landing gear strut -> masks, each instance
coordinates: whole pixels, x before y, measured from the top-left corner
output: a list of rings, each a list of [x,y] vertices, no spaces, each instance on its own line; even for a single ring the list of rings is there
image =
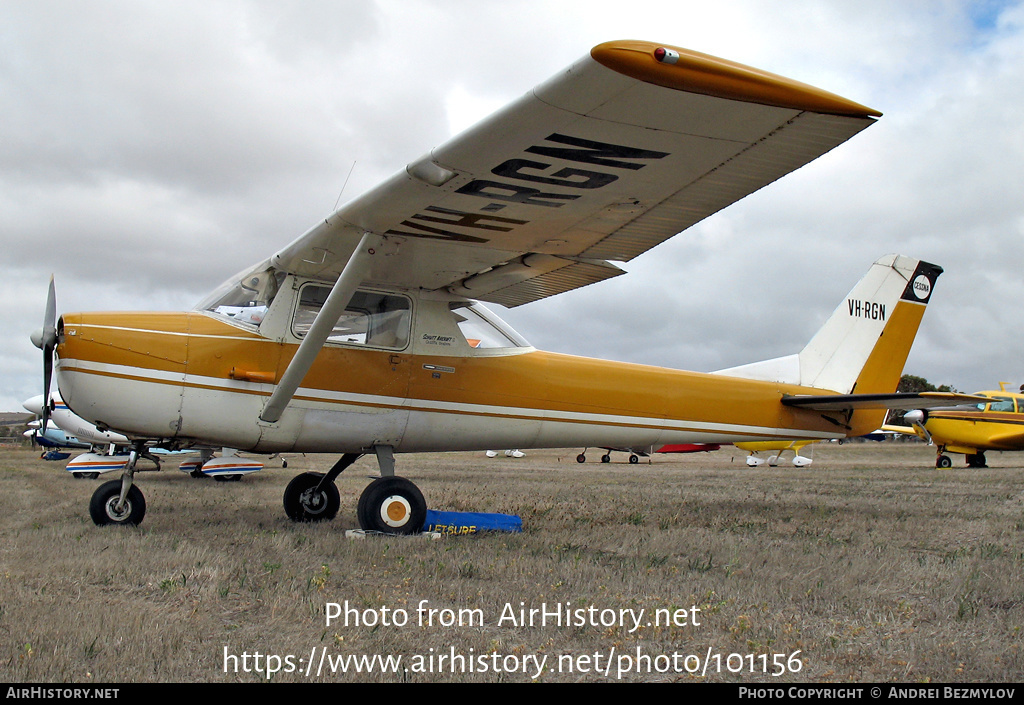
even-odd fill
[[[421,491],[411,481],[394,475],[393,449],[389,446],[374,446],[381,475],[367,486],[360,496],[356,513],[363,530],[391,534],[413,534],[421,531],[426,518],[427,507]],[[284,509],[292,521],[320,521],[334,519],[340,506],[340,494],[335,484],[337,477],[363,454],[350,453],[343,456],[327,474],[303,473],[290,482],[284,493]]]
[[[144,443],[136,442],[133,446],[120,480],[112,480],[101,485],[94,493],[90,502],[90,514],[95,524],[100,526],[112,524],[123,525],[139,525],[145,516],[146,506],[143,493],[132,483],[136,464],[140,456],[149,457],[144,451]]]
[[[340,494],[335,483],[337,477],[359,458],[362,454],[345,454],[331,469],[327,474],[307,472],[297,476],[287,485],[283,499],[284,508],[288,517],[294,522],[307,522],[331,520],[335,517],[340,506]]]

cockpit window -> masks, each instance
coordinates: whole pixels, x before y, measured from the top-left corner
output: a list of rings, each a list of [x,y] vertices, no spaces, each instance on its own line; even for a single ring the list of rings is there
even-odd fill
[[[345,311],[334,324],[328,342],[353,344],[394,349],[401,349],[407,346],[410,335],[410,301],[404,297],[357,290]],[[300,291],[298,306],[293,319],[292,330],[295,336],[301,338],[305,336],[331,291],[330,286],[306,285]]]
[[[285,276],[284,272],[278,272],[264,264],[242,275],[237,275],[216,290],[205,300],[199,303],[197,308],[223,316],[236,322],[258,327],[274,299]]]
[[[989,407],[989,411],[998,412],[1015,412],[1014,401],[1012,398],[1000,397],[993,397]]]
[[[477,303],[461,302],[453,302],[450,306],[453,315],[461,333],[470,347],[477,349],[492,349],[530,347],[525,340],[492,313],[481,305]]]

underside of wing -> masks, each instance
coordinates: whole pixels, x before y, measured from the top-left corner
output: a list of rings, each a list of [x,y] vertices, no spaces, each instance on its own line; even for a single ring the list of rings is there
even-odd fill
[[[431,290],[447,289],[469,297],[514,306],[623,274],[612,262],[626,262],[710,215],[820,156],[874,122],[877,112],[803,84],[709,56],[648,43],[627,41],[605,44],[509,106],[415,162],[378,187],[352,201],[274,256],[271,263],[280,269],[329,281],[337,278],[364,232],[386,236],[389,257],[380,258],[369,279],[383,284]]]
[[[881,428],[882,432],[907,435],[919,435],[916,429],[910,426],[905,426],[888,424],[884,424]]]

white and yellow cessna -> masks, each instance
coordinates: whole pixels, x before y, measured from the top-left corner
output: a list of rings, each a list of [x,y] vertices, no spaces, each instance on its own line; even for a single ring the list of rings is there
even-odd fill
[[[476,300],[517,306],[623,274],[614,263],[630,260],[700,220],[821,155],[873,123],[880,113],[810,86],[695,52],[633,40],[598,45],[588,55],[493,116],[414,162],[378,187],[348,203],[268,259],[234,277],[189,313],[73,313],[56,320],[52,296],[38,341],[47,357],[56,349],[60,393],[77,415],[133,438],[138,454],[149,444],[168,447],[225,446],[261,453],[318,452],[342,454],[330,473],[298,475],[283,493],[286,512],[294,520],[329,519],[340,509],[336,476],[363,454],[375,454],[382,476],[369,484],[358,502],[358,522],[366,529],[400,534],[420,530],[427,507],[415,484],[395,475],[394,454],[433,451],[595,446],[640,447],[699,442],[845,437],[873,431],[883,419],[940,268],[895,254],[878,260],[807,347],[797,355],[707,375],[552,354],[536,350]],[[130,460],[120,479],[105,484],[92,496],[91,513],[97,523],[138,524],[145,509]]]

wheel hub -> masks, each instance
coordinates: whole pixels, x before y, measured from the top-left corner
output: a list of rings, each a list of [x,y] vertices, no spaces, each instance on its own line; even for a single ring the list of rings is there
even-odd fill
[[[131,502],[126,499],[122,508],[118,508],[120,497],[116,495],[109,498],[105,506],[106,513],[109,518],[116,522],[120,522],[126,520],[131,514],[132,509]]]
[[[382,521],[389,526],[395,528],[404,526],[409,520],[412,510],[410,503],[406,498],[399,495],[393,495],[388,497],[382,502],[380,513]]]
[[[317,487],[313,487],[306,490],[300,494],[300,501],[304,509],[311,514],[317,514],[324,510],[326,506],[326,499],[324,493],[316,491]]]

